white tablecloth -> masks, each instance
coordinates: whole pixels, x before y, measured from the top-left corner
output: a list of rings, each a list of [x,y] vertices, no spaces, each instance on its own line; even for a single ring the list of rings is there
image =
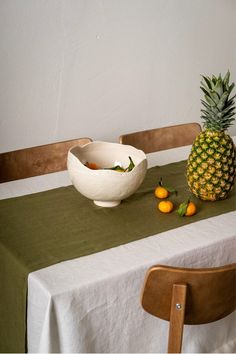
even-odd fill
[[[40,270],[30,274],[28,280],[28,350],[32,352],[165,352],[167,345],[168,322],[156,318],[144,312],[140,305],[140,294],[145,274],[148,268],[155,264],[164,264],[191,267],[207,267],[223,265],[229,263],[236,262],[236,232],[235,224],[236,212],[232,212],[204,220],[92,255],[60,263]],[[236,318],[235,313],[221,320],[211,324],[196,326],[185,326],[183,346],[183,352],[236,352]],[[66,173],[56,174],[57,180],[51,175],[7,183],[1,186],[0,193],[5,197],[27,193],[27,186],[30,186],[28,193],[70,184]],[[186,147],[148,155],[149,166],[171,162],[186,158],[190,150]]]

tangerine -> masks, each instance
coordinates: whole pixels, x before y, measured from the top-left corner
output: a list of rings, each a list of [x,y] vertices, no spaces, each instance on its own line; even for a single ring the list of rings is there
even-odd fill
[[[167,189],[163,187],[159,186],[157,188],[156,186],[155,192],[155,196],[160,199],[164,199],[168,197],[169,195],[169,193]]]
[[[185,216],[191,216],[195,214],[197,210],[196,205],[192,202],[190,201],[188,204],[185,214]]]
[[[169,213],[173,210],[174,206],[172,202],[168,200],[166,201],[161,201],[158,205],[158,209],[163,213]]]
[[[90,162],[88,162],[84,165],[90,169],[95,170],[99,169],[98,165],[96,163]]]

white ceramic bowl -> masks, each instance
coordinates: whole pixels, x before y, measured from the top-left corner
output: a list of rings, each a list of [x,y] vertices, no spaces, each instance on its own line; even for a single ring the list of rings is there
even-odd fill
[[[145,176],[147,168],[147,160],[144,152],[128,145],[124,145],[116,143],[100,142],[99,141],[89,143],[83,146],[75,146],[70,149],[68,153],[67,164],[69,175],[72,182],[75,187],[81,194],[94,201],[95,204],[104,207],[113,207],[119,205],[121,201],[134,193],[141,184]],[[129,172],[119,172],[111,170],[102,169],[92,170],[85,166],[85,162],[95,163],[102,168],[108,168],[113,167],[119,163],[125,168],[129,166],[129,156],[131,157],[135,165],[135,167]]]

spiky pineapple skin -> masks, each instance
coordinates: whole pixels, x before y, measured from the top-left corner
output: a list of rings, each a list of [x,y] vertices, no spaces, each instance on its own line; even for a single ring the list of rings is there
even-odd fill
[[[233,187],[235,178],[236,165],[236,155],[234,143],[230,136],[223,131],[222,132],[212,131],[207,129],[199,134],[193,144],[187,163],[187,180],[189,188],[196,197],[203,200],[214,201],[226,198]]]

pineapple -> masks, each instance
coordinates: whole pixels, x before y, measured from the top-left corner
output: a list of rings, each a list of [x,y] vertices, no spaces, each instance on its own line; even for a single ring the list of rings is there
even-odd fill
[[[220,74],[218,77],[212,76],[212,78],[202,76],[203,80],[200,87],[204,94],[205,100],[201,100],[204,107],[201,111],[202,113],[201,117],[204,122],[204,130],[199,134],[194,142],[188,159],[187,168],[187,179],[189,187],[193,194],[200,199],[213,201],[227,198],[230,191],[233,188],[236,168],[235,164],[236,158],[236,152],[233,141],[226,131],[234,120],[235,111],[234,99],[236,95],[230,98],[229,97],[234,87],[234,83],[229,84],[230,75],[229,70],[223,79]]]

